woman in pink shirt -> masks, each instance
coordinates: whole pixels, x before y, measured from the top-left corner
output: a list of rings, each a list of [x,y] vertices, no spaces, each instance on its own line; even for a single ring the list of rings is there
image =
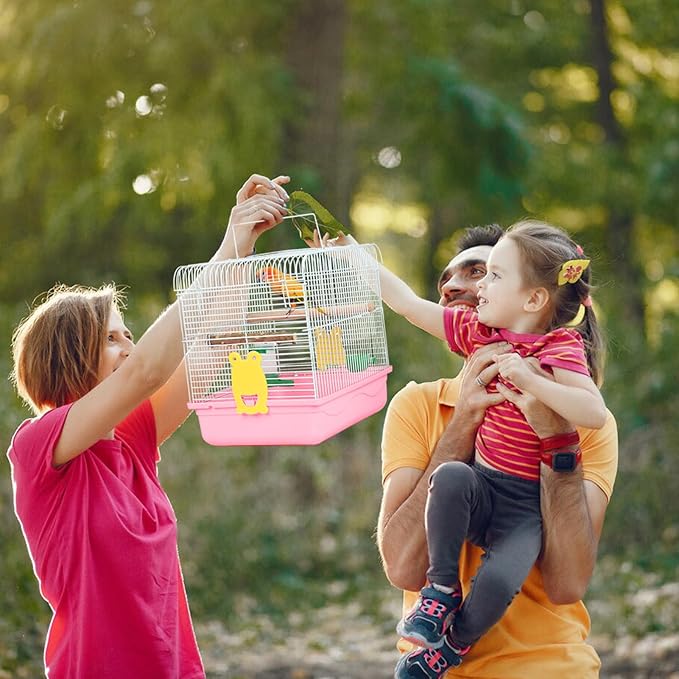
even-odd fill
[[[46,675],[52,679],[197,679],[205,676],[190,617],[177,550],[176,517],[157,477],[158,446],[186,420],[188,396],[177,302],[161,314],[136,345],[121,316],[119,295],[113,285],[95,289],[57,287],[17,328],[13,337],[14,377],[19,394],[37,414],[17,428],[8,452],[12,473],[16,514],[22,527],[41,592],[53,611],[45,648]],[[258,235],[282,221],[288,196],[283,187],[290,178],[252,175],[239,191],[223,241],[211,261],[217,261],[252,252]]]

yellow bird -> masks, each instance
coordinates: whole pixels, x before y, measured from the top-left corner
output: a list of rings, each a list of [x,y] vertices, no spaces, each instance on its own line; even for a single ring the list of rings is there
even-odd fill
[[[257,276],[260,282],[264,282],[268,284],[273,294],[282,296],[288,300],[287,306],[291,308],[295,308],[297,302],[303,301],[304,297],[304,292],[302,283],[293,277],[272,266],[267,266],[258,271]]]
[[[286,306],[290,309],[289,313],[296,307],[298,303],[303,303],[305,296],[302,282],[290,275],[273,266],[268,266],[261,269],[257,272],[257,277],[260,282],[267,283],[274,295],[279,295],[284,298]],[[325,310],[319,308],[317,311],[326,314]]]

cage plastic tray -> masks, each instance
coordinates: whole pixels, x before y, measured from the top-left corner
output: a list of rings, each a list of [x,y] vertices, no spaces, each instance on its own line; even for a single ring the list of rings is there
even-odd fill
[[[365,378],[327,397],[302,399],[298,397],[286,398],[286,391],[295,394],[295,381],[309,381],[309,373],[280,374],[281,379],[293,382],[290,386],[269,386],[269,409],[268,413],[252,414],[238,413],[230,390],[214,394],[211,399],[198,403],[189,403],[188,407],[197,413],[203,440],[214,446],[266,445],[317,445],[354,424],[382,409],[387,400],[387,376],[392,370],[391,366],[367,369]]]

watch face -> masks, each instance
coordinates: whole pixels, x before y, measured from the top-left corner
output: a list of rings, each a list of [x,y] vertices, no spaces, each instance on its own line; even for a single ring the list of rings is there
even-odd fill
[[[567,472],[573,471],[576,467],[576,454],[571,452],[563,452],[559,453],[555,453],[552,457],[552,468],[554,471]]]

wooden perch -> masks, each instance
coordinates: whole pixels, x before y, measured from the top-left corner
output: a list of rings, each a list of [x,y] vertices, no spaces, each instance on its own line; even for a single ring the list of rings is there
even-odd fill
[[[248,344],[266,343],[269,344],[273,343],[290,342],[294,343],[297,342],[297,335],[291,334],[267,334],[259,332],[248,334],[212,334],[208,336],[208,343],[210,346],[223,345]]]
[[[251,312],[247,314],[247,323],[253,323],[271,321],[303,320],[308,315],[315,318],[322,317],[350,317],[372,312],[375,310],[376,306],[373,302],[364,304],[338,305],[319,308],[299,306],[291,309],[287,308],[280,308],[264,311]]]

